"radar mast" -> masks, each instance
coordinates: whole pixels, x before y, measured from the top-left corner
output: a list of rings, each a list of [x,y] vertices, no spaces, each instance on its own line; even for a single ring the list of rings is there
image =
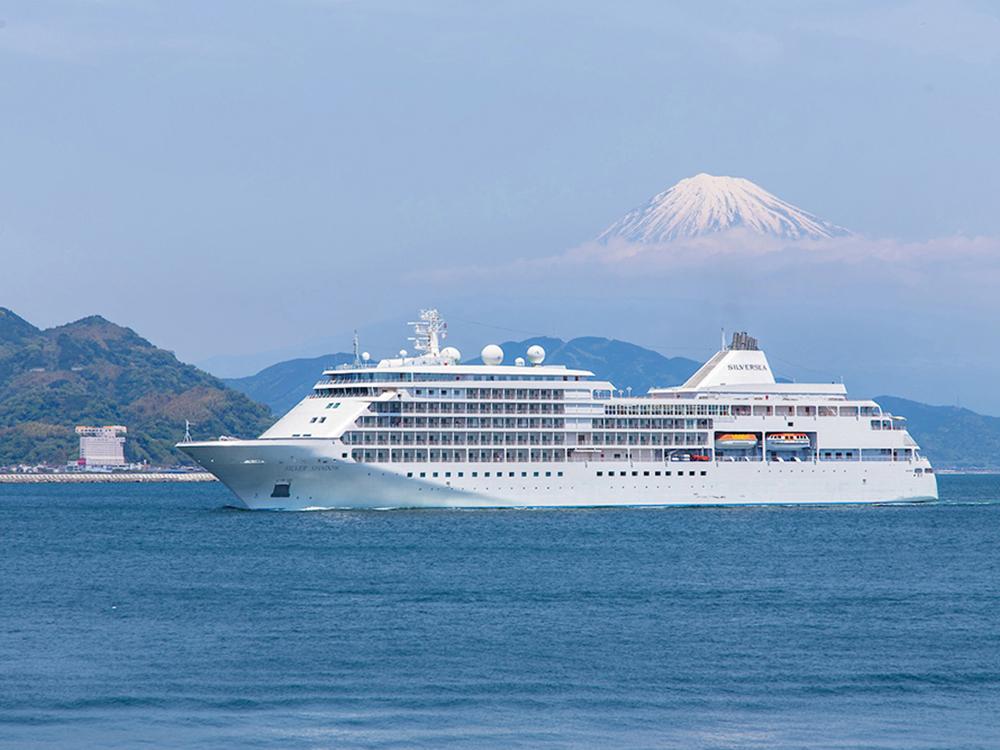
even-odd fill
[[[447,324],[441,317],[437,309],[425,309],[420,311],[420,321],[412,321],[407,324],[414,327],[414,336],[408,338],[414,343],[414,349],[418,352],[432,356],[438,356],[440,352],[440,344],[447,336]]]

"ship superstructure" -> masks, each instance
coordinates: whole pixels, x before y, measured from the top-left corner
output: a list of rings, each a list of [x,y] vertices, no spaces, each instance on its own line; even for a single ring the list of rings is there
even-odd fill
[[[414,357],[403,351],[372,366],[364,353],[353,366],[327,370],[310,394],[257,439],[182,443],[178,446],[226,484],[246,507],[277,509],[432,507],[503,507],[881,502],[936,500],[936,476],[899,417],[888,415],[874,401],[849,399],[844,384],[778,383],[755,339],[740,332],[681,386],[654,388],[642,396],[628,396],[589,371],[545,363],[545,350],[534,345],[509,365],[499,345],[484,346],[480,364],[462,363],[459,350],[441,346],[447,331],[437,311],[426,310],[415,324]]]

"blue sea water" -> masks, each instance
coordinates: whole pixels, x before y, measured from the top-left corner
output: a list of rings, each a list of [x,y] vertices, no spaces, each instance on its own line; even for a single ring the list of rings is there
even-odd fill
[[[110,485],[0,486],[0,747],[398,748],[655,748],[1000,748],[1000,476],[944,476],[940,504],[882,507],[266,513],[225,510],[228,496],[220,485]]]

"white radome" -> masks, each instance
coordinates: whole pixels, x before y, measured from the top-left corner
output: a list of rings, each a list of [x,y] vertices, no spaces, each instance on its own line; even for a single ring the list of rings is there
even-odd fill
[[[539,345],[533,345],[528,348],[526,353],[528,361],[533,365],[541,365],[545,358],[546,353],[543,347]]]
[[[371,356],[369,352],[366,351],[361,353],[361,359],[365,362],[371,361],[370,360]]]
[[[514,362],[515,366],[517,366],[521,367],[525,366],[525,359],[522,357],[517,357]]]
[[[458,363],[461,359],[461,352],[456,347],[448,346],[441,350],[440,355],[446,360],[453,364]]]
[[[495,344],[489,344],[482,349],[481,354],[481,358],[484,364],[491,366],[496,366],[501,364],[504,357],[504,353],[501,347]]]

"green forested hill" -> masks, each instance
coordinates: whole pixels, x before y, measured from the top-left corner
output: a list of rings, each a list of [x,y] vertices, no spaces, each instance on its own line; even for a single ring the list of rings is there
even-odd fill
[[[209,374],[176,359],[172,353],[158,348],[132,331],[96,316],[42,331],[8,310],[0,307],[0,464],[58,462],[76,459],[78,440],[72,429],[79,424],[122,424],[128,427],[127,458],[165,464],[186,461],[186,457],[172,447],[183,436],[185,418],[194,423],[193,434],[197,437],[213,437],[223,434],[255,437],[269,424],[268,410]]]

